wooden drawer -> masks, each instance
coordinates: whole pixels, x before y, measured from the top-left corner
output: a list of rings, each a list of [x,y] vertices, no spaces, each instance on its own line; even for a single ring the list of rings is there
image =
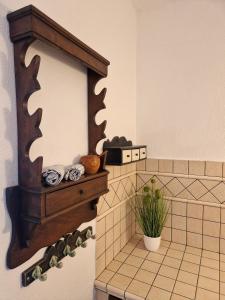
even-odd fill
[[[139,149],[133,149],[132,152],[132,161],[136,161],[139,160]]]
[[[132,158],[132,154],[131,150],[122,150],[122,163],[126,163],[131,162]]]
[[[91,180],[84,183],[77,184],[73,186],[60,190],[46,194],[46,216],[48,216],[62,210],[79,203],[93,196],[97,197],[98,193],[101,193],[107,190],[107,182],[104,177],[99,177],[101,178],[96,178],[95,180]]]
[[[140,148],[140,159],[142,159],[146,158],[147,154],[146,148]]]

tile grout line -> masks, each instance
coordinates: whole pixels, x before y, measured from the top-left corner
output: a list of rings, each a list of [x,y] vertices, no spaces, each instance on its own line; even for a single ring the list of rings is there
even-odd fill
[[[171,293],[170,300],[172,299],[173,291],[174,291],[178,276],[181,269],[180,270],[183,261],[184,255],[187,245],[185,245],[185,249],[184,249],[182,257],[179,268],[178,267],[178,272],[176,277],[174,285]]]
[[[221,246],[221,228],[222,214],[222,210],[220,207],[220,224],[219,239],[219,300],[221,297],[221,287],[220,274],[221,270],[220,272],[220,262]]]
[[[154,280],[153,280],[147,295],[145,298],[146,300],[147,298],[149,293],[151,289],[154,285],[153,285],[155,280],[159,274],[159,271],[162,265],[164,260],[165,260],[166,255],[170,247],[171,243],[170,241],[166,252],[163,259],[160,264],[160,266],[154,278]]]
[[[202,235],[202,246],[200,259],[199,268],[197,281],[196,285],[195,300],[196,298],[198,289],[198,285],[200,274],[201,265],[203,252],[203,233]],[[204,218],[204,205],[203,207],[202,218]],[[203,231],[203,221],[202,223],[202,233]]]

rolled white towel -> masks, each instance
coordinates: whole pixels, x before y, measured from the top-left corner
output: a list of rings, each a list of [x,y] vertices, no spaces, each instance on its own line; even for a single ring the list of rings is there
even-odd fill
[[[66,169],[64,177],[66,181],[67,180],[76,181],[80,179],[81,175],[83,175],[85,171],[84,166],[80,164],[76,164]]]
[[[53,165],[55,166],[51,166],[44,169],[42,173],[42,177],[45,184],[51,186],[55,186],[59,184],[62,180],[64,177],[65,171],[64,166],[60,165]]]

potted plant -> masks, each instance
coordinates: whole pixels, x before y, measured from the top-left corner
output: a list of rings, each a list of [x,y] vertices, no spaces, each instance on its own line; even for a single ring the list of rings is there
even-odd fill
[[[144,243],[146,248],[151,251],[157,251],[160,246],[162,229],[165,224],[167,218],[168,212],[168,206],[163,193],[158,189],[155,188],[155,181],[152,177],[151,182],[151,186],[146,186],[144,187],[141,195],[137,196],[136,200],[132,203],[132,207],[135,213],[136,219],[144,234]]]

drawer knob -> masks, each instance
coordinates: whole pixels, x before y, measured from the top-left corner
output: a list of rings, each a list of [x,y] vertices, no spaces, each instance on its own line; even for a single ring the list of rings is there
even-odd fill
[[[84,194],[84,190],[82,189],[79,191],[80,195]]]
[[[137,152],[135,155],[138,156]]]
[[[125,156],[129,158],[131,156],[128,154]]]

